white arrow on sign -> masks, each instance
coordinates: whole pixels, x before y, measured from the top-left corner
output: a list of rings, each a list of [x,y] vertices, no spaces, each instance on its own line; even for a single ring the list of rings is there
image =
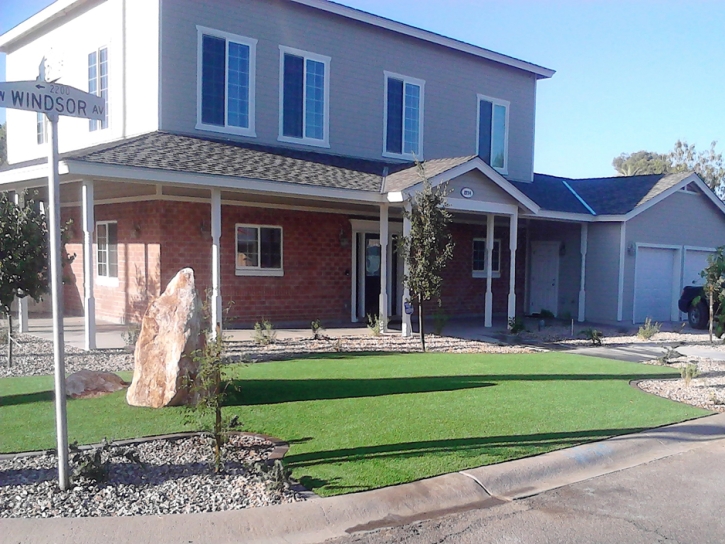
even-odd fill
[[[70,86],[42,81],[0,82],[0,107],[33,111],[42,113],[101,120],[105,119],[106,108],[105,99]]]

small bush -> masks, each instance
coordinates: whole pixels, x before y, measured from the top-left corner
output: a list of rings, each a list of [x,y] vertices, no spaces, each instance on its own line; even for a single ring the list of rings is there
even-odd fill
[[[279,460],[275,460],[273,465],[270,465],[265,462],[260,462],[253,465],[253,470],[256,474],[258,480],[264,482],[268,490],[279,492],[292,487],[291,476],[291,471],[285,466],[283,462]]]
[[[446,313],[441,310],[437,310],[433,315],[434,325],[434,334],[440,336],[441,336],[444,329],[449,319],[449,317]]]
[[[539,314],[540,318],[545,319],[553,319],[555,318],[554,313],[546,309],[542,309]]]
[[[653,323],[649,317],[647,317],[644,324],[639,328],[637,336],[642,339],[648,340],[655,336],[659,331],[660,333],[661,324],[657,322]]]
[[[128,325],[127,329],[121,335],[124,342],[127,347],[135,347],[137,341],[139,337],[141,330],[141,325],[134,323]]]
[[[380,336],[382,332],[383,328],[382,321],[379,316],[375,315],[367,314],[367,327],[370,332],[372,336]]]
[[[573,317],[570,311],[566,310],[559,315],[559,318],[564,321],[571,321]]]
[[[265,319],[261,323],[257,322],[254,326],[253,340],[259,345],[266,346],[276,342],[277,331],[275,331],[271,322]]]
[[[518,334],[526,329],[522,317],[515,317],[513,318],[509,318],[508,323],[508,327],[509,331],[513,334]]]
[[[581,331],[580,332],[586,339],[591,341],[592,345],[602,345],[602,340],[604,336],[602,331],[598,330],[594,328],[588,328]]]
[[[662,356],[657,359],[662,364],[668,364],[672,362],[678,358],[683,357],[683,354],[677,351],[676,350],[677,346],[673,347],[666,347],[666,352]]]
[[[326,329],[321,325],[321,320],[317,319],[311,322],[311,330],[313,337],[314,340],[319,340],[321,336],[320,332]]]
[[[691,380],[699,376],[699,372],[697,366],[697,364],[693,363],[688,363],[683,367],[681,369],[681,376],[685,382],[686,387],[689,387]]]
[[[8,341],[8,339],[7,328],[0,328],[0,345],[5,345]]]
[[[104,438],[101,444],[93,448],[81,451],[78,447],[76,442],[70,445],[70,449],[74,454],[71,459],[72,467],[72,476],[74,479],[80,477],[86,478],[95,482],[102,482],[107,480],[110,470],[110,464],[112,459],[116,458],[120,459],[122,458],[134,463],[142,465],[137,450],[130,448],[114,447]]]

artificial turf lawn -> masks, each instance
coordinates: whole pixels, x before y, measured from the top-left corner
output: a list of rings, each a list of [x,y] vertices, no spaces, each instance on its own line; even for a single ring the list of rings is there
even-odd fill
[[[290,442],[291,448],[285,459],[294,476],[323,496],[387,486],[482,465],[500,462],[706,415],[707,411],[646,394],[628,385],[634,379],[678,376],[676,369],[556,353],[524,354],[435,354],[331,354],[280,362],[229,366],[226,377],[241,386],[241,394],[227,400],[226,415],[238,414],[245,430],[276,436]],[[105,397],[68,401],[69,439],[81,443],[97,442],[104,437],[120,439],[187,430],[183,423],[183,410],[175,407],[159,410],[127,407],[123,391]],[[55,447],[51,376],[0,379],[0,453]]]

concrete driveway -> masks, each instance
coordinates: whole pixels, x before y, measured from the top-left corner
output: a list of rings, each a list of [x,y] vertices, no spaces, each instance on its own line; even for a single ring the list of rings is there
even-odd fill
[[[643,344],[639,344],[581,347],[565,351],[568,353],[633,362],[640,362],[655,359],[663,355],[668,347],[672,347],[668,344],[659,344],[653,343]],[[725,360],[725,351],[719,351],[708,346],[692,345],[690,346],[679,346],[676,350],[686,356],[693,357],[701,357],[716,360]]]

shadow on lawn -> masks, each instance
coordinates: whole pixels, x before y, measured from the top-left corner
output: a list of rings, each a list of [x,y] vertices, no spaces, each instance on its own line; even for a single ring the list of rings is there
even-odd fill
[[[54,391],[50,390],[49,391],[45,391],[21,394],[2,396],[0,396],[0,407],[34,403],[41,402],[52,402],[54,399]]]
[[[496,386],[497,382],[514,381],[629,381],[645,379],[675,378],[677,374],[654,373],[656,374],[512,374],[490,375],[433,376],[387,378],[312,379],[299,379],[231,380],[232,387],[225,403],[228,406],[276,404],[290,402],[370,397],[403,394],[453,391]]]
[[[637,433],[649,429],[643,428],[598,429],[570,432],[558,432],[524,435],[462,438],[401,443],[313,452],[285,456],[285,460],[291,469],[331,463],[342,463],[361,460],[393,458],[400,459],[452,453],[474,456],[481,454],[491,455],[496,453],[496,449],[527,449],[521,456],[537,454],[540,449],[559,449],[591,441],[599,440],[617,435]]]

